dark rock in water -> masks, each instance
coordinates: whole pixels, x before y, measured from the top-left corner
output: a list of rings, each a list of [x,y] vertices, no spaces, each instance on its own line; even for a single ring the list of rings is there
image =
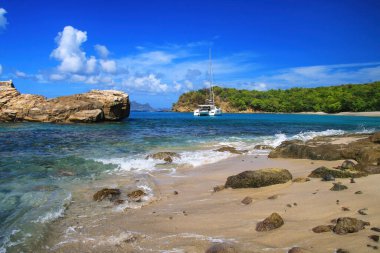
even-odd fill
[[[206,253],[238,253],[238,252],[234,246],[226,243],[217,243],[208,248],[205,252]]]
[[[369,238],[374,241],[377,242],[379,242],[379,235],[370,235]]]
[[[121,192],[119,189],[111,189],[105,188],[97,192],[93,195],[93,200],[96,201],[101,201],[106,198],[107,198],[111,201],[113,201],[117,199],[120,196]]]
[[[323,181],[335,181],[334,175],[333,177],[331,174],[325,174],[327,175],[323,175],[322,180]]]
[[[173,159],[176,158],[181,158],[181,157],[178,153],[172,152],[168,152],[164,151],[166,152],[159,152],[152,154],[149,155],[145,158],[148,159],[150,158],[158,160],[162,160],[168,163],[172,163]]]
[[[0,122],[30,121],[37,122],[62,122],[71,123],[75,122],[86,123],[104,121],[111,121],[120,120],[129,116],[130,108],[129,95],[123,92],[112,90],[93,90],[86,93],[49,99],[39,95],[21,94],[13,87],[2,87],[0,97],[1,97],[0,106]]]
[[[347,169],[354,169],[355,167],[355,163],[349,160],[345,160],[340,167],[340,169],[346,170]]]
[[[253,199],[254,198],[252,198],[248,196],[244,198],[241,202],[243,204],[248,205],[252,203]]]
[[[223,185],[217,185],[219,186],[215,186],[213,189],[214,192],[218,192],[224,190],[225,188],[225,186]]]
[[[238,150],[234,147],[229,146],[225,146],[215,150],[213,151],[222,152],[229,152],[233,154],[241,154],[249,152],[246,150]]]
[[[371,230],[376,232],[380,232],[380,228],[378,227],[372,227]]]
[[[315,233],[319,233],[330,232],[333,230],[334,226],[332,225],[320,225],[315,227],[311,230]]]
[[[298,177],[294,179],[293,178],[292,182],[301,183],[307,182],[310,181],[310,178],[306,177]]]
[[[279,169],[272,168],[268,169],[264,169],[253,171],[246,171],[241,173],[237,175],[228,177],[224,187],[229,188],[227,187],[235,188],[257,188],[276,184],[280,184],[285,183],[292,179],[292,175],[288,170],[284,169]]]
[[[345,178],[360,177],[365,176],[368,174],[362,171],[350,170],[349,169],[345,170],[331,169],[323,166],[314,170],[310,173],[309,177],[314,178],[326,178],[331,176],[335,178]]]
[[[311,252],[307,250],[299,247],[295,247],[291,248],[288,252],[289,253],[309,253]]]
[[[351,253],[347,250],[343,249],[340,248],[336,250],[336,253]]]
[[[272,213],[271,215],[264,220],[258,223],[257,222],[256,231],[260,232],[267,231],[268,231],[281,227],[284,223],[284,222],[281,216],[277,213]]]
[[[347,189],[348,189],[348,187],[340,183],[333,183],[333,187],[329,189],[332,191],[341,191]]]
[[[272,150],[275,148],[269,145],[257,145],[253,147],[255,148],[253,149],[262,150]]]
[[[356,191],[355,194],[363,194],[363,192],[361,191]]]
[[[354,218],[348,217],[344,217],[342,218],[338,218],[337,222],[333,230],[334,233],[338,234],[342,235],[340,234],[354,233],[359,231],[365,228],[365,226],[369,226],[370,224],[371,223],[367,222]]]
[[[141,198],[145,195],[147,194],[143,191],[139,189],[137,190],[130,192],[132,193],[127,194],[128,198],[133,201],[137,201],[135,202],[141,201]]]
[[[125,200],[119,199],[117,200],[115,200],[114,203],[116,205],[124,204],[125,202]]]
[[[362,215],[369,215],[365,212],[369,209],[366,208],[365,208],[358,210],[358,213]]]

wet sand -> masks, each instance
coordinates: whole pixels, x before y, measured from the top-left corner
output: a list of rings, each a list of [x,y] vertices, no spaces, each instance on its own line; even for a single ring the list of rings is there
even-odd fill
[[[174,176],[163,173],[157,173],[146,179],[154,185],[156,194],[151,203],[139,203],[144,207],[116,212],[114,206],[109,202],[92,202],[92,194],[104,186],[123,188],[127,179],[117,176],[74,190],[72,204],[66,212],[66,216],[52,224],[51,235],[46,243],[50,246],[46,252],[203,252],[215,242],[228,242],[236,246],[239,252],[285,252],[293,246],[299,246],[317,253],[335,252],[339,247],[354,252],[377,252],[371,248],[367,248],[367,244],[378,245],[368,240],[369,235],[377,233],[367,228],[354,234],[338,235],[331,232],[316,234],[311,229],[318,225],[328,225],[332,219],[340,217],[353,217],[371,222],[371,226],[380,226],[380,194],[379,187],[380,174],[356,179],[356,183],[351,184],[348,179],[336,180],[348,186],[347,190],[338,192],[330,191],[332,182],[323,182],[317,179],[302,183],[289,183],[254,189],[226,189],[219,192],[213,192],[213,186],[224,184],[227,177],[247,170],[277,167],[288,169],[294,177],[305,177],[314,169],[322,165],[330,167],[340,165],[342,161],[316,161],[296,159],[269,159],[265,156],[241,155],[215,163],[194,168],[179,168]],[[267,232],[255,232],[256,223],[269,216],[273,212],[277,212],[283,217],[285,224],[280,228]],[[240,201],[247,196],[253,197],[253,202],[247,206]],[[363,208],[368,208],[366,216],[361,215],[356,212]],[[341,211],[342,206],[348,207],[351,211]],[[354,193],[360,190],[364,193],[359,195]],[[275,194],[277,199],[267,199]]]

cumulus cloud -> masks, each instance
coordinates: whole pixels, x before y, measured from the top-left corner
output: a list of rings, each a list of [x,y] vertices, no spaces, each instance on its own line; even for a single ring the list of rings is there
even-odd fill
[[[4,8],[0,8],[0,29],[5,29],[7,24],[8,24],[7,19],[5,16],[5,15],[7,12]]]
[[[16,76],[20,78],[26,78],[28,76],[25,72],[19,71],[17,70],[15,73]]]
[[[112,60],[101,60],[100,63],[102,70],[103,70],[108,73],[112,73],[116,72],[116,62]]]
[[[110,53],[106,46],[98,44],[94,46],[94,47],[100,58],[106,58],[108,57]]]
[[[127,79],[123,81],[123,86],[126,87],[130,88],[134,88],[141,91],[145,91],[155,93],[165,92],[168,90],[169,86],[166,84],[161,82],[161,81],[157,76],[153,74],[148,74],[150,75],[144,76],[130,77]]]
[[[51,56],[61,62],[61,63],[58,69],[63,72],[67,72],[76,73],[82,71],[87,61],[85,52],[82,51],[81,46],[87,39],[87,33],[82,31],[78,30],[71,26],[65,26],[62,32],[59,32],[56,38],[56,42],[58,46],[51,54]]]

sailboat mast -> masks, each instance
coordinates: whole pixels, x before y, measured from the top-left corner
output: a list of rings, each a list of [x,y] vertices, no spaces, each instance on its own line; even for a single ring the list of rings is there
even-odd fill
[[[213,85],[213,78],[212,61],[212,56],[211,47],[209,50],[209,75],[210,91],[210,98],[211,104],[215,105],[214,104],[214,100]]]

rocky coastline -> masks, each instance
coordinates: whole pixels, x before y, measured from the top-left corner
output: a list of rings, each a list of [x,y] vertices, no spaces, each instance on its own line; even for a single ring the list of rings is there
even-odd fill
[[[129,116],[130,110],[130,103],[128,94],[120,91],[112,90],[92,90],[86,93],[59,97],[51,99],[38,95],[22,94],[15,88],[12,82],[2,82],[0,86],[0,122],[17,122],[21,121],[42,122],[67,123],[90,123],[106,121],[118,121]]]

